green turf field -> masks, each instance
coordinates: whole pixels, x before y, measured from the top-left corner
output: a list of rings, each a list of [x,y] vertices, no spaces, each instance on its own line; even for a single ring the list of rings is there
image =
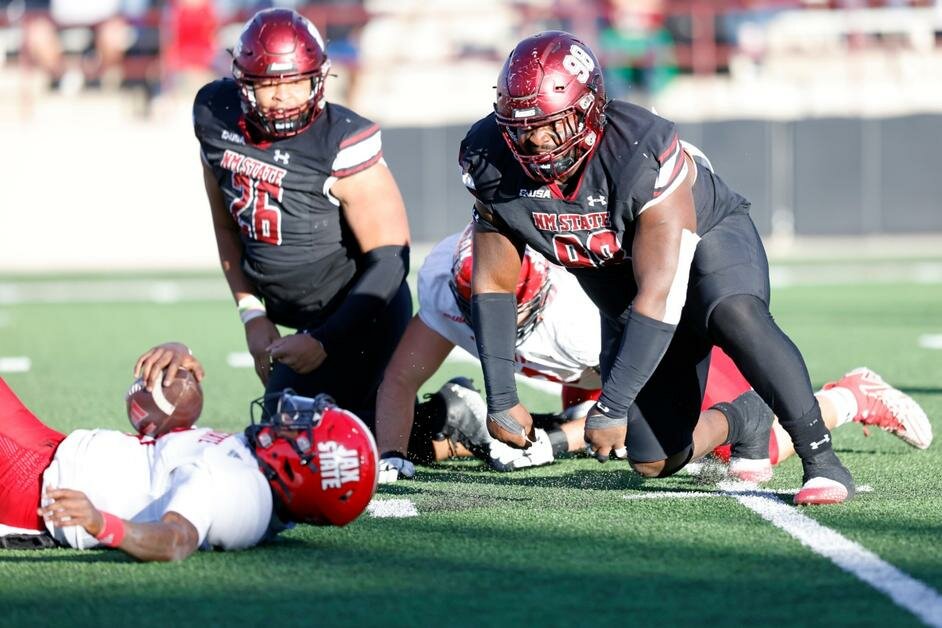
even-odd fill
[[[919,625],[916,616],[765,519],[726,490],[688,476],[644,481],[621,464],[569,459],[545,468],[505,475],[486,471],[476,462],[452,462],[421,471],[421,480],[381,487],[376,499],[414,508],[417,516],[398,518],[364,516],[344,529],[298,527],[273,544],[240,553],[200,553],[180,564],[138,564],[117,551],[0,552],[0,624],[119,625],[563,625],[600,623],[623,625],[726,625],[788,623],[823,625]],[[121,293],[110,297],[116,302],[12,303],[0,292],[0,357],[29,357],[30,371],[0,374],[41,418],[59,430],[98,426],[127,429],[122,400],[136,355],[158,341],[185,340],[206,365],[204,424],[235,431],[246,424],[248,401],[261,391],[251,370],[227,366],[227,355],[245,350],[235,308],[211,289],[206,299],[170,303],[124,302]],[[942,335],[942,285],[897,283],[874,286],[789,287],[776,290],[772,313],[805,353],[815,386],[865,363],[914,396],[930,414],[936,433],[942,432],[942,350],[920,347],[921,336]],[[902,592],[937,614],[923,619],[942,626],[942,444],[918,452],[884,432],[865,437],[853,424],[835,432],[836,447],[860,484],[873,488],[846,505],[801,511],[860,548],[868,550],[912,579]],[[800,467],[793,458],[778,468],[771,490],[795,489],[800,483]],[[536,409],[555,410],[558,400],[532,389],[522,389],[522,399]],[[455,374],[481,375],[466,364],[450,364],[429,382],[430,391]],[[788,501],[767,495],[738,497],[761,500],[770,510]],[[870,570],[878,581],[889,572]],[[684,499],[675,495],[709,493]]]

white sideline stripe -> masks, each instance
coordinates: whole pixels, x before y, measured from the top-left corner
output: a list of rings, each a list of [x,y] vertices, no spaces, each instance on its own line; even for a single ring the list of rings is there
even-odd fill
[[[785,504],[779,499],[779,494],[795,494],[796,490],[770,491],[756,490],[755,484],[730,481],[718,483],[721,492],[691,492],[687,493],[657,492],[622,496],[628,500],[651,499],[676,499],[729,496],[788,534],[817,554],[829,559],[837,566],[888,596],[894,603],[913,614],[927,625],[942,628],[942,595],[934,589],[904,573],[865,548],[805,515],[796,508]],[[872,492],[872,487],[865,485],[858,488],[858,492]]]
[[[561,395],[562,385],[557,383],[525,376],[518,373],[515,376],[517,382],[534,389],[548,394],[555,395]],[[479,360],[460,347],[456,346],[449,354],[445,360],[449,362],[455,362],[480,366]]]
[[[836,565],[889,597],[894,603],[915,615],[927,625],[942,628],[942,596],[937,591],[906,574],[863,547],[800,512],[797,508],[784,504],[772,493],[756,491],[737,492],[738,483],[721,483],[720,488],[752,511],[793,537],[814,552],[829,559]]]
[[[13,357],[0,357],[0,372],[5,373],[17,373],[28,372],[31,368],[31,361],[29,357],[21,356],[17,356]]]
[[[415,505],[410,499],[392,499],[378,500],[374,499],[367,505],[367,511],[372,517],[379,518],[400,518],[415,517],[419,515]]]
[[[645,493],[626,495],[622,497],[627,500],[685,499],[700,498],[725,497],[732,496],[731,492],[725,491],[721,492],[711,491],[673,492],[668,491],[653,491]],[[762,493],[774,494],[785,496],[794,496],[800,489],[780,489],[778,490],[763,490]],[[757,490],[755,484],[740,482],[735,484],[735,490],[740,492],[744,490],[754,491]],[[868,493],[873,491],[872,487],[868,485],[857,486],[857,493]]]
[[[227,365],[233,368],[254,368],[254,360],[249,352],[232,352],[227,355]]]
[[[918,344],[920,347],[930,349],[942,349],[942,334],[927,334],[919,337]]]

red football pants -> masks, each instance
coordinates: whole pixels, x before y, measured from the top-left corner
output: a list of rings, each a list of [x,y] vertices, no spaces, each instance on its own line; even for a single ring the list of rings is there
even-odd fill
[[[45,526],[37,513],[41,496],[42,474],[50,463],[57,447],[66,436],[46,426],[26,408],[1,377],[0,379],[0,524],[27,529],[44,530]]]

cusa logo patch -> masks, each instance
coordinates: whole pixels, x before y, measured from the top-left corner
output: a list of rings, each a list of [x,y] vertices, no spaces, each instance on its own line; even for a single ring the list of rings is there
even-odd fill
[[[322,490],[333,488],[339,488],[346,483],[360,481],[360,464],[358,451],[348,449],[333,441],[318,442],[318,459],[321,475]]]

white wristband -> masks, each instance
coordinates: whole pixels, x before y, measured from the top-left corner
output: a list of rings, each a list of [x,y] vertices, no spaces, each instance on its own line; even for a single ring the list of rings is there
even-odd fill
[[[247,295],[239,300],[237,305],[240,318],[243,324],[245,324],[252,320],[266,315],[265,307],[258,297],[254,295]]]

